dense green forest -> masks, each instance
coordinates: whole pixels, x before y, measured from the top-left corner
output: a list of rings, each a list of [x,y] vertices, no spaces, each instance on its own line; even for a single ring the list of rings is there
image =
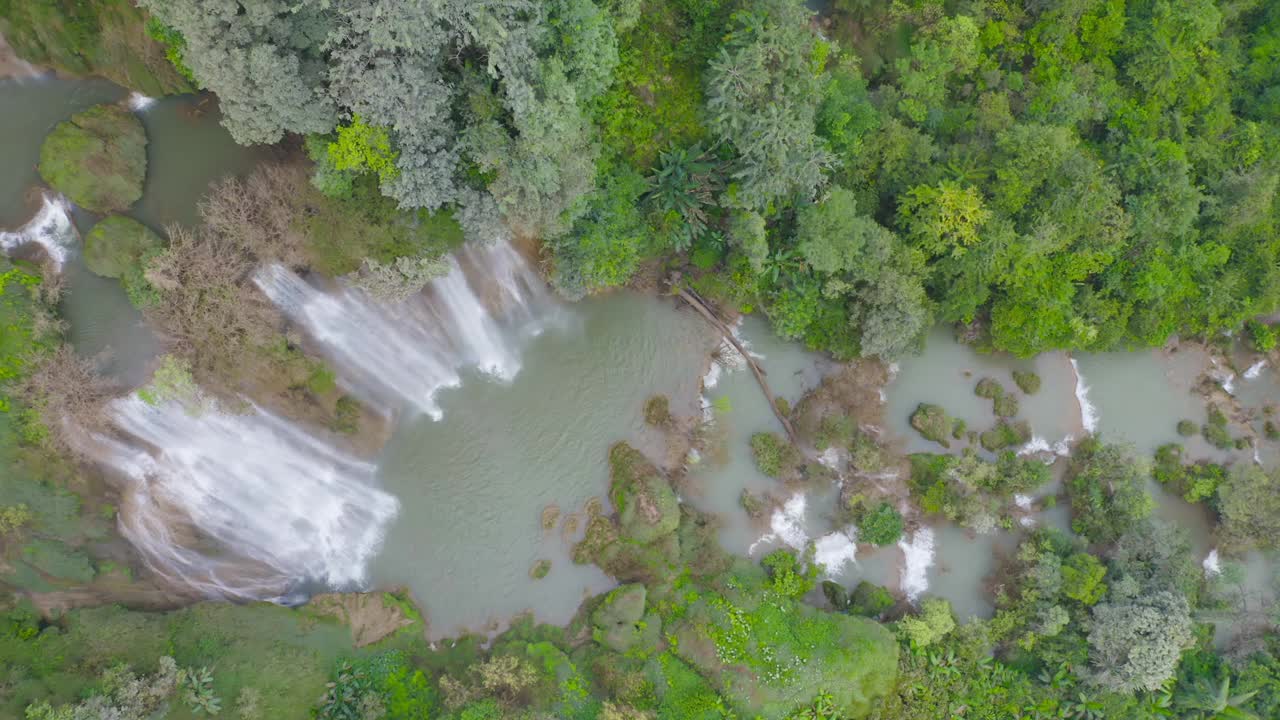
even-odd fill
[[[1206,335],[1277,307],[1276,147],[1280,131],[1280,9],[1259,1],[891,2],[839,0],[820,19],[793,0],[470,2],[261,2],[251,10],[194,0],[144,0],[164,27],[174,55],[201,86],[218,93],[232,136],[244,143],[273,143],[292,133],[311,136],[317,188],[340,197],[369,182],[405,209],[453,209],[471,239],[486,240],[511,230],[542,241],[555,285],[570,298],[625,284],[653,258],[686,266],[696,285],[724,302],[765,311],[779,334],[841,356],[904,354],[934,322],[963,323],[981,343],[1023,355],[1056,348],[1108,349],[1161,343],[1173,333]]]
[[[252,268],[269,259],[349,278],[382,298],[404,298],[448,270],[441,257],[462,242],[513,241],[539,248],[548,279],[567,298],[671,280],[732,311],[764,313],[777,334],[845,360],[909,355],[940,322],[980,348],[1028,356],[1048,350],[1113,350],[1235,332],[1280,306],[1280,4],[1266,0],[836,0],[816,13],[798,0],[142,0],[0,0],[0,30],[24,57],[72,73],[101,73],[144,92],[212,91],[237,142],[277,146],[284,163],[212,189],[198,228],[169,229],[168,245],[122,226],[123,257],[94,256],[177,346],[170,386],[216,377],[278,373],[322,399],[312,421],[348,433],[358,412],[328,371],[279,339],[278,318],[245,291]],[[780,550],[757,564],[720,551],[713,520],[677,503],[670,480],[624,443],[610,450],[612,515],[593,514],[574,556],[626,584],[586,602],[566,629],[519,622],[487,645],[478,636],[429,645],[418,612],[402,595],[327,596],[301,608],[203,603],[165,613],[0,600],[0,717],[57,720],[175,717],[494,720],[502,718],[609,720],[918,718],[1229,719],[1280,717],[1280,644],[1274,614],[1239,612],[1240,568],[1206,576],[1182,532],[1153,518],[1149,477],[1212,512],[1224,553],[1277,549],[1280,538],[1280,470],[1183,462],[1178,445],[1162,448],[1150,467],[1129,448],[1089,437],[1074,450],[1063,485],[1074,533],[1035,529],[996,571],[994,618],[957,618],[945,600],[901,603],[882,587],[819,584],[812,557]],[[129,586],[128,554],[108,539],[116,508],[86,498],[55,420],[108,395],[61,343],[54,278],[0,259],[0,462],[0,585],[50,597],[93,581],[98,589]],[[1006,451],[990,462],[972,454],[910,456],[909,500],[927,517],[945,517],[971,529],[993,524],[1015,495],[1048,482],[1048,467]],[[895,450],[856,428],[853,404],[817,418],[795,409],[804,444],[838,447],[869,469],[890,465]],[[903,516],[874,494],[846,499],[844,511],[879,545],[903,535]],[[783,437],[761,434],[750,445],[766,475],[811,472]],[[911,423],[942,446],[962,433],[941,407],[923,406]],[[1028,439],[1004,421],[980,442],[995,452]],[[1255,348],[1273,350],[1274,330],[1251,323]],[[988,393],[1001,417],[1018,414],[1002,391]],[[1225,419],[1202,430],[1232,446]],[[1214,643],[1219,626],[1240,628],[1229,644]]]

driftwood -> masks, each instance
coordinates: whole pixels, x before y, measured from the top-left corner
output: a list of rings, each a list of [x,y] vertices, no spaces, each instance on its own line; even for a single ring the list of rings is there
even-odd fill
[[[727,324],[716,315],[697,293],[680,285],[677,281],[673,280],[671,286],[674,294],[683,300],[696,310],[718,330],[726,341],[730,343],[744,359],[757,381],[771,409],[783,427],[792,444],[799,447],[798,437],[788,417],[780,411],[766,379],[766,373],[739,342]]]

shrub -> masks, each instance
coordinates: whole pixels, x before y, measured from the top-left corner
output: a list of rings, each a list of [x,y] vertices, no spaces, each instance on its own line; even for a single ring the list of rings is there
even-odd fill
[[[910,418],[910,424],[924,438],[938,443],[944,447],[951,447],[947,436],[952,432],[953,426],[951,419],[941,406],[921,403]]]
[[[903,531],[904,526],[903,519],[899,512],[888,502],[882,502],[879,506],[863,515],[858,525],[859,531],[859,539],[880,546],[886,546],[897,542]]]
[[[336,400],[334,417],[330,428],[336,432],[350,435],[358,432],[360,413],[360,405],[354,398],[345,395]]]
[[[644,405],[644,417],[646,422],[651,425],[657,427],[662,427],[667,425],[672,419],[669,407],[669,401],[666,395],[656,395],[649,398]]]
[[[1001,418],[993,428],[980,434],[980,443],[984,449],[994,452],[1010,447],[1026,443],[1031,437],[1030,425],[1025,420],[1011,423]]]
[[[1259,352],[1269,352],[1275,348],[1280,337],[1280,331],[1276,327],[1254,320],[1246,323],[1250,344]]]
[[[1014,370],[1013,375],[1014,381],[1021,391],[1029,395],[1033,395],[1037,393],[1041,386],[1041,379],[1039,375],[1032,371],[1018,371]]]
[[[750,440],[750,444],[757,467],[763,474],[779,479],[788,465],[794,463],[796,451],[783,437],[776,433],[766,433],[762,432],[753,434]]]
[[[1227,416],[1215,405],[1210,405],[1208,409],[1208,422],[1201,426],[1201,433],[1207,442],[1220,449],[1231,449],[1234,445],[1234,441],[1230,435]]]
[[[1011,394],[1006,394],[995,398],[993,405],[995,415],[1006,418],[1016,416],[1019,411],[1019,403],[1017,397]]]

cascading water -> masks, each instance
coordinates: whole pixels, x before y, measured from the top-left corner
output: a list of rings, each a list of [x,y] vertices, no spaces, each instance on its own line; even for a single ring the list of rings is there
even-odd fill
[[[520,369],[520,344],[524,338],[540,333],[561,311],[538,276],[512,247],[504,243],[491,246],[467,246],[450,260],[451,272],[429,284],[424,293],[399,304],[380,303],[361,290],[344,286],[331,293],[320,289],[278,264],[262,269],[254,279],[258,286],[292,321],[303,327],[338,370],[343,386],[379,407],[415,409],[439,420],[442,414],[435,397],[440,389],[459,385],[461,368],[473,367],[502,380],[511,380]]]
[[[269,412],[252,406],[246,414],[233,414],[206,403],[199,407],[170,400],[153,406],[132,395],[112,402],[108,411],[111,422],[128,440],[96,435],[86,442],[86,452],[123,476],[126,483],[120,517],[121,530],[157,572],[212,596],[281,600],[306,582],[347,589],[364,584],[367,564],[380,547],[385,529],[398,511],[398,501],[374,485],[375,466],[347,454]]]
[[[76,234],[70,215],[70,207],[66,200],[58,195],[46,193],[43,197],[42,207],[28,223],[13,232],[0,232],[0,251],[9,254],[21,247],[29,245],[37,245],[41,247],[55,266],[59,269],[65,263],[74,246]]]

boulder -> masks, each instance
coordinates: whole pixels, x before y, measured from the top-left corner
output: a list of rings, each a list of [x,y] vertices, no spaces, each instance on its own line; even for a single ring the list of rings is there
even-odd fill
[[[91,271],[99,276],[111,278],[123,278],[138,270],[144,255],[153,250],[163,248],[165,244],[162,238],[141,223],[124,216],[109,216],[96,224],[87,235],[84,242],[84,256],[86,264]]]
[[[79,206],[98,213],[120,212],[126,210],[141,197],[147,166],[146,150],[147,140],[145,129],[135,115],[121,107],[113,105],[100,105],[73,116],[70,120],[59,123],[46,138],[41,148],[39,171],[44,180]]]

